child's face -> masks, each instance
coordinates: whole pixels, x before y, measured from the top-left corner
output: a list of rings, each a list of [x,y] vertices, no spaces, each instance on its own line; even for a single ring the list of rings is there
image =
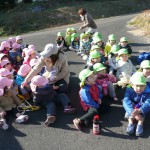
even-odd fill
[[[19,44],[20,44],[24,41],[21,39],[20,39],[16,42]]]
[[[92,60],[91,60],[93,64],[98,63],[100,63],[101,59],[100,57],[96,58],[92,58]]]
[[[127,62],[129,57],[128,54],[122,54],[121,56],[120,54],[120,59],[125,62]]]
[[[96,79],[96,75],[92,74],[86,79],[86,83],[88,83],[90,85],[95,84]]]
[[[67,34],[70,35],[73,33],[70,31],[68,31]]]
[[[75,40],[73,41],[78,41],[78,37],[77,37],[73,39]]]
[[[109,43],[112,45],[114,45],[116,41],[114,40],[109,40]]]
[[[150,68],[143,68],[142,70],[144,71],[142,71],[144,76],[146,77],[150,76]]]
[[[83,42],[88,42],[89,40],[89,38],[88,37],[84,37],[83,40]]]
[[[2,68],[5,68],[9,70],[10,72],[12,69],[12,67],[10,63],[8,63]]]
[[[100,42],[97,42],[97,45],[101,47],[102,45],[102,41],[98,41]]]
[[[132,87],[137,94],[141,94],[143,91],[144,93],[144,91],[146,87],[146,85],[137,85],[133,84]]]
[[[128,46],[127,45],[128,43],[129,42],[125,41],[120,43],[122,47]]]
[[[99,71],[99,74],[104,75],[106,74],[106,69],[102,69],[104,70]]]
[[[36,56],[35,52],[30,55],[30,59],[32,59],[36,58]]]
[[[9,51],[11,49],[9,47],[5,47],[5,50]]]

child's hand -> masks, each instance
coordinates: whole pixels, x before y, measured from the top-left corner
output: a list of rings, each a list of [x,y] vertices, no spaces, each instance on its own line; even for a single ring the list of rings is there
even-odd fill
[[[137,121],[142,120],[142,115],[136,115],[135,118]]]
[[[5,110],[4,112],[0,112],[0,117],[3,118],[6,114]]]
[[[102,101],[99,97],[98,102],[100,105],[102,102]]]
[[[137,116],[141,114],[142,113],[140,109],[134,109],[134,110],[131,115],[133,116]]]
[[[53,85],[53,88],[54,90],[59,89],[59,86],[57,86]]]
[[[25,81],[23,83],[22,81],[21,88],[24,88],[25,85],[26,87],[28,83]]]

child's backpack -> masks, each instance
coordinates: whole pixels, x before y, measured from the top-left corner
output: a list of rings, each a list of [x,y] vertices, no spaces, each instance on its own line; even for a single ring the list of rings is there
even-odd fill
[[[137,59],[138,64],[139,64],[144,60],[150,60],[150,52],[143,52],[140,54],[139,55]]]

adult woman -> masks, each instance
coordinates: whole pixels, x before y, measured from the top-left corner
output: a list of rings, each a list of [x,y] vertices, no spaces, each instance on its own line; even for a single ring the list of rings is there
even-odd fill
[[[88,14],[84,8],[80,8],[78,11],[78,15],[82,18],[80,19],[85,23],[78,29],[80,30],[87,27],[89,32],[92,33],[96,32],[97,30],[97,26],[92,18],[90,14]]]
[[[30,82],[32,78],[40,72],[45,65],[45,67],[46,72],[42,75],[49,79],[49,82],[52,84],[54,84],[54,87],[58,93],[62,93],[67,92],[67,88],[69,81],[69,70],[68,63],[66,59],[65,53],[61,52],[63,51],[58,51],[57,47],[53,44],[47,44],[44,49],[44,51],[40,53],[41,57],[36,65],[31,71],[25,79],[25,80],[22,85],[24,86],[29,82]]]

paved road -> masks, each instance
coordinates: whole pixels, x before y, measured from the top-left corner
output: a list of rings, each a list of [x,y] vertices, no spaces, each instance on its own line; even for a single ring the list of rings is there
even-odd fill
[[[29,150],[79,150],[126,150],[134,149],[143,150],[150,150],[149,134],[150,136],[150,121],[149,116],[146,120],[144,127],[145,132],[143,137],[139,138],[132,136],[130,137],[125,134],[127,123],[123,118],[124,114],[124,110],[121,105],[121,98],[118,103],[111,105],[111,113],[101,116],[101,124],[103,128],[100,136],[93,135],[91,129],[85,128],[83,132],[80,132],[75,129],[71,121],[82,114],[82,111],[79,102],[78,92],[79,88],[78,84],[79,82],[78,76],[79,72],[83,69],[84,63],[79,56],[72,52],[68,50],[67,55],[70,67],[71,77],[69,89],[69,96],[72,102],[72,105],[78,109],[77,114],[73,115],[65,116],[62,112],[62,108],[60,107],[58,108],[57,119],[56,123],[54,127],[48,128],[44,127],[44,124],[46,111],[45,109],[34,112],[29,112],[30,118],[29,123],[20,125],[13,123],[14,118],[10,117],[9,123],[12,124],[11,128],[7,131],[0,130],[0,150],[20,150],[24,149]],[[123,36],[127,36],[133,44],[133,61],[140,50],[150,50],[150,44],[148,44],[146,39],[135,37],[127,32],[129,29],[125,27],[127,23],[135,14],[132,15],[120,16],[96,21],[99,31],[102,33],[105,43],[108,35],[113,33],[117,35],[117,40]],[[65,25],[64,27],[56,28],[49,30],[42,31],[23,35],[24,43],[33,44],[37,47],[37,50],[42,51],[45,44],[50,42],[54,42],[56,35],[57,31],[65,31],[66,27]],[[79,24],[78,23],[77,25],[72,25],[78,30]],[[4,40],[1,37],[0,41]]]

